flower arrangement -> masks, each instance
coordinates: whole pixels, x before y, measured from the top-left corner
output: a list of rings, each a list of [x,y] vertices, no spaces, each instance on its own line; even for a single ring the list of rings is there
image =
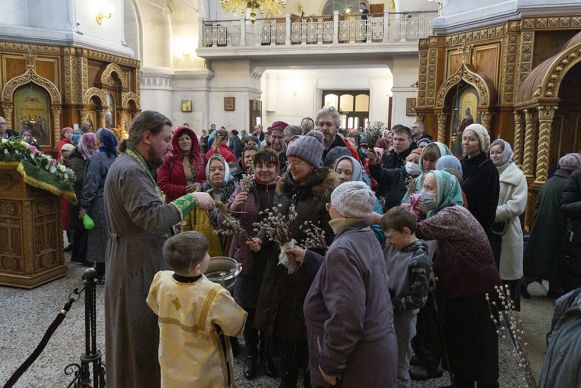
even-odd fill
[[[43,153],[35,147],[29,144],[21,137],[14,137],[9,139],[1,139],[0,144],[0,161],[5,162],[20,162],[24,161],[29,163],[35,167],[51,174],[59,180],[72,183],[75,179],[75,173],[69,168],[47,155]]]
[[[509,286],[494,286],[498,297],[499,303],[491,298],[488,293],[484,294],[487,301],[490,313],[490,318],[496,327],[498,336],[503,339],[509,337],[513,348],[511,353],[518,363],[518,367],[524,374],[523,381],[530,387],[538,387],[528,358],[528,354],[526,350],[527,343],[525,337],[525,332],[520,318],[515,310],[515,305],[510,295]]]

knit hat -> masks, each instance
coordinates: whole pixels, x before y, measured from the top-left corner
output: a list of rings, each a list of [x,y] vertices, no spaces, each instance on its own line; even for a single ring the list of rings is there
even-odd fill
[[[61,155],[68,157],[71,155],[75,148],[75,146],[67,143],[68,144],[64,144],[61,149]]]
[[[569,153],[560,158],[559,163],[559,167],[564,170],[571,171],[573,171],[581,167],[581,154],[577,153]]]
[[[271,124],[270,131],[271,133],[275,131],[284,131],[285,128],[289,126],[288,125],[286,122],[280,121],[276,121]]]
[[[330,149],[327,153],[325,157],[324,164],[329,167],[334,165],[338,158],[345,156],[351,156],[351,153],[348,148],[339,146]]]
[[[371,214],[375,206],[376,200],[375,194],[374,194],[366,183],[359,181],[350,181],[341,184],[335,188],[331,195],[331,206],[335,208],[341,215],[347,218],[368,218]]]
[[[306,135],[299,137],[287,147],[286,155],[287,157],[294,156],[300,158],[316,168],[321,167],[323,161],[322,158],[324,149],[323,146],[324,137],[322,133],[316,130],[312,130]]]
[[[469,125],[464,129],[463,134],[470,130],[474,132],[478,136],[480,144],[480,148],[481,152],[487,153],[490,148],[490,137],[487,130],[483,125],[474,123]]]

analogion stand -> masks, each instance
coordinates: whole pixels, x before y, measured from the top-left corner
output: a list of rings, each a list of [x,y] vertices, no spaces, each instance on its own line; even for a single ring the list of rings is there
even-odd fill
[[[18,163],[0,163],[0,285],[26,288],[30,289],[66,275],[67,269],[64,259],[60,198],[46,191],[35,188],[26,184],[17,169]]]

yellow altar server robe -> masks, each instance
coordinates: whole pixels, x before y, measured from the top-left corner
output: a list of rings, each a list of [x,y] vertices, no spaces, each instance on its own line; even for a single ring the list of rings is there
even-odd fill
[[[204,276],[193,283],[180,283],[173,278],[174,271],[160,271],[154,277],[146,302],[157,316],[160,333],[159,358],[162,387],[230,388],[234,386],[232,354],[228,339],[223,336],[237,336],[242,332],[247,314],[234,300],[228,291],[218,284],[212,282]]]

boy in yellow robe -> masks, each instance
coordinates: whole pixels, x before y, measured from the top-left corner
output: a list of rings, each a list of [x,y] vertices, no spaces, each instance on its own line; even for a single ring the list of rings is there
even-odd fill
[[[159,354],[162,387],[234,387],[234,382],[231,350],[228,340],[225,336],[237,336],[242,332],[246,318],[246,312],[236,303],[227,290],[220,285],[212,282],[202,274],[209,266],[208,241],[201,233],[190,231],[175,235],[168,239],[163,247],[163,257],[173,271],[160,271],[154,277],[146,302],[157,316],[160,331]]]

